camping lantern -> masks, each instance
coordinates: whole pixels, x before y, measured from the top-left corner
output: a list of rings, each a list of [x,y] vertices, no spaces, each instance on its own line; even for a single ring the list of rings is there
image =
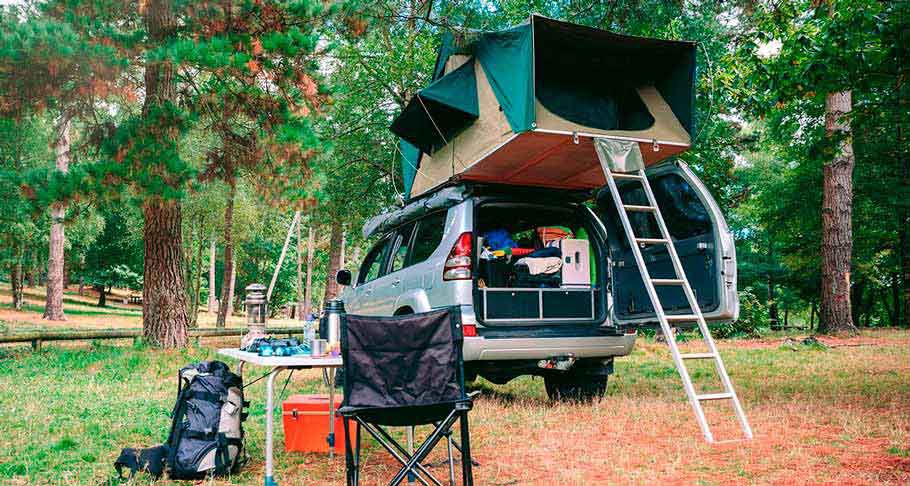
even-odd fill
[[[262,338],[266,337],[267,301],[265,292],[266,288],[263,284],[254,283],[246,287],[246,295],[245,302],[247,314],[247,321],[248,333],[243,337],[240,348],[244,348],[256,338]]]

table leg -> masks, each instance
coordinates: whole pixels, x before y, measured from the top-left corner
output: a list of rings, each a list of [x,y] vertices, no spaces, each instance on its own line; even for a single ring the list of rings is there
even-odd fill
[[[334,456],[335,432],[335,401],[334,399],[336,370],[333,368],[329,368],[327,374],[328,374],[329,390],[329,433],[327,439],[329,450],[329,457],[331,460]]]
[[[274,388],[274,378],[284,369],[280,367],[275,367],[269,374],[267,379],[266,416],[265,449],[265,473],[264,486],[278,486],[274,480],[273,475],[273,430],[274,400],[273,396]]]

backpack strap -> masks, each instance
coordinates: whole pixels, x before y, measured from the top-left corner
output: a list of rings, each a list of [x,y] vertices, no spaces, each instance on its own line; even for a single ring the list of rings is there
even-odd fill
[[[122,450],[120,455],[114,464],[119,479],[123,479],[123,469],[126,468],[130,471],[128,478],[133,478],[137,471],[148,472],[154,479],[158,479],[163,473],[165,468],[165,463],[168,452],[166,444],[150,448],[140,449],[126,448]]]

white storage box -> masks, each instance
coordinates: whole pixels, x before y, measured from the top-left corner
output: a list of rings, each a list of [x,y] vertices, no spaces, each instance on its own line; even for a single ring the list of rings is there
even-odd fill
[[[562,239],[559,242],[563,260],[562,271],[562,287],[591,287],[590,268],[590,256],[589,241],[580,239]]]

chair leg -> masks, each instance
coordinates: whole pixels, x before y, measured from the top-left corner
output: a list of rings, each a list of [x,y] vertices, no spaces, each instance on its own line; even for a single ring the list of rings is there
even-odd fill
[[[457,412],[453,410],[443,422],[442,426],[436,428],[418,449],[404,467],[389,484],[391,486],[397,486],[407,475],[410,472],[425,458],[443,436],[445,431],[452,426],[457,418]]]
[[[352,450],[352,445],[350,439],[349,428],[349,423],[350,419],[344,416],[343,423],[345,446],[346,474],[346,484],[349,486],[357,486],[355,470],[356,472],[356,462]]]
[[[359,484],[359,467],[360,463],[361,443],[361,425],[358,420],[356,423],[356,431],[355,436],[356,443],[355,458],[354,481],[355,485]]]
[[[461,411],[460,423],[461,435],[462,466],[463,482],[463,486],[473,486],[472,461],[470,449],[470,442],[468,420],[468,411],[466,410]]]
[[[446,434],[447,450],[448,454],[449,476],[451,486],[455,486],[454,466],[453,453],[453,446],[452,442],[451,431]]]

